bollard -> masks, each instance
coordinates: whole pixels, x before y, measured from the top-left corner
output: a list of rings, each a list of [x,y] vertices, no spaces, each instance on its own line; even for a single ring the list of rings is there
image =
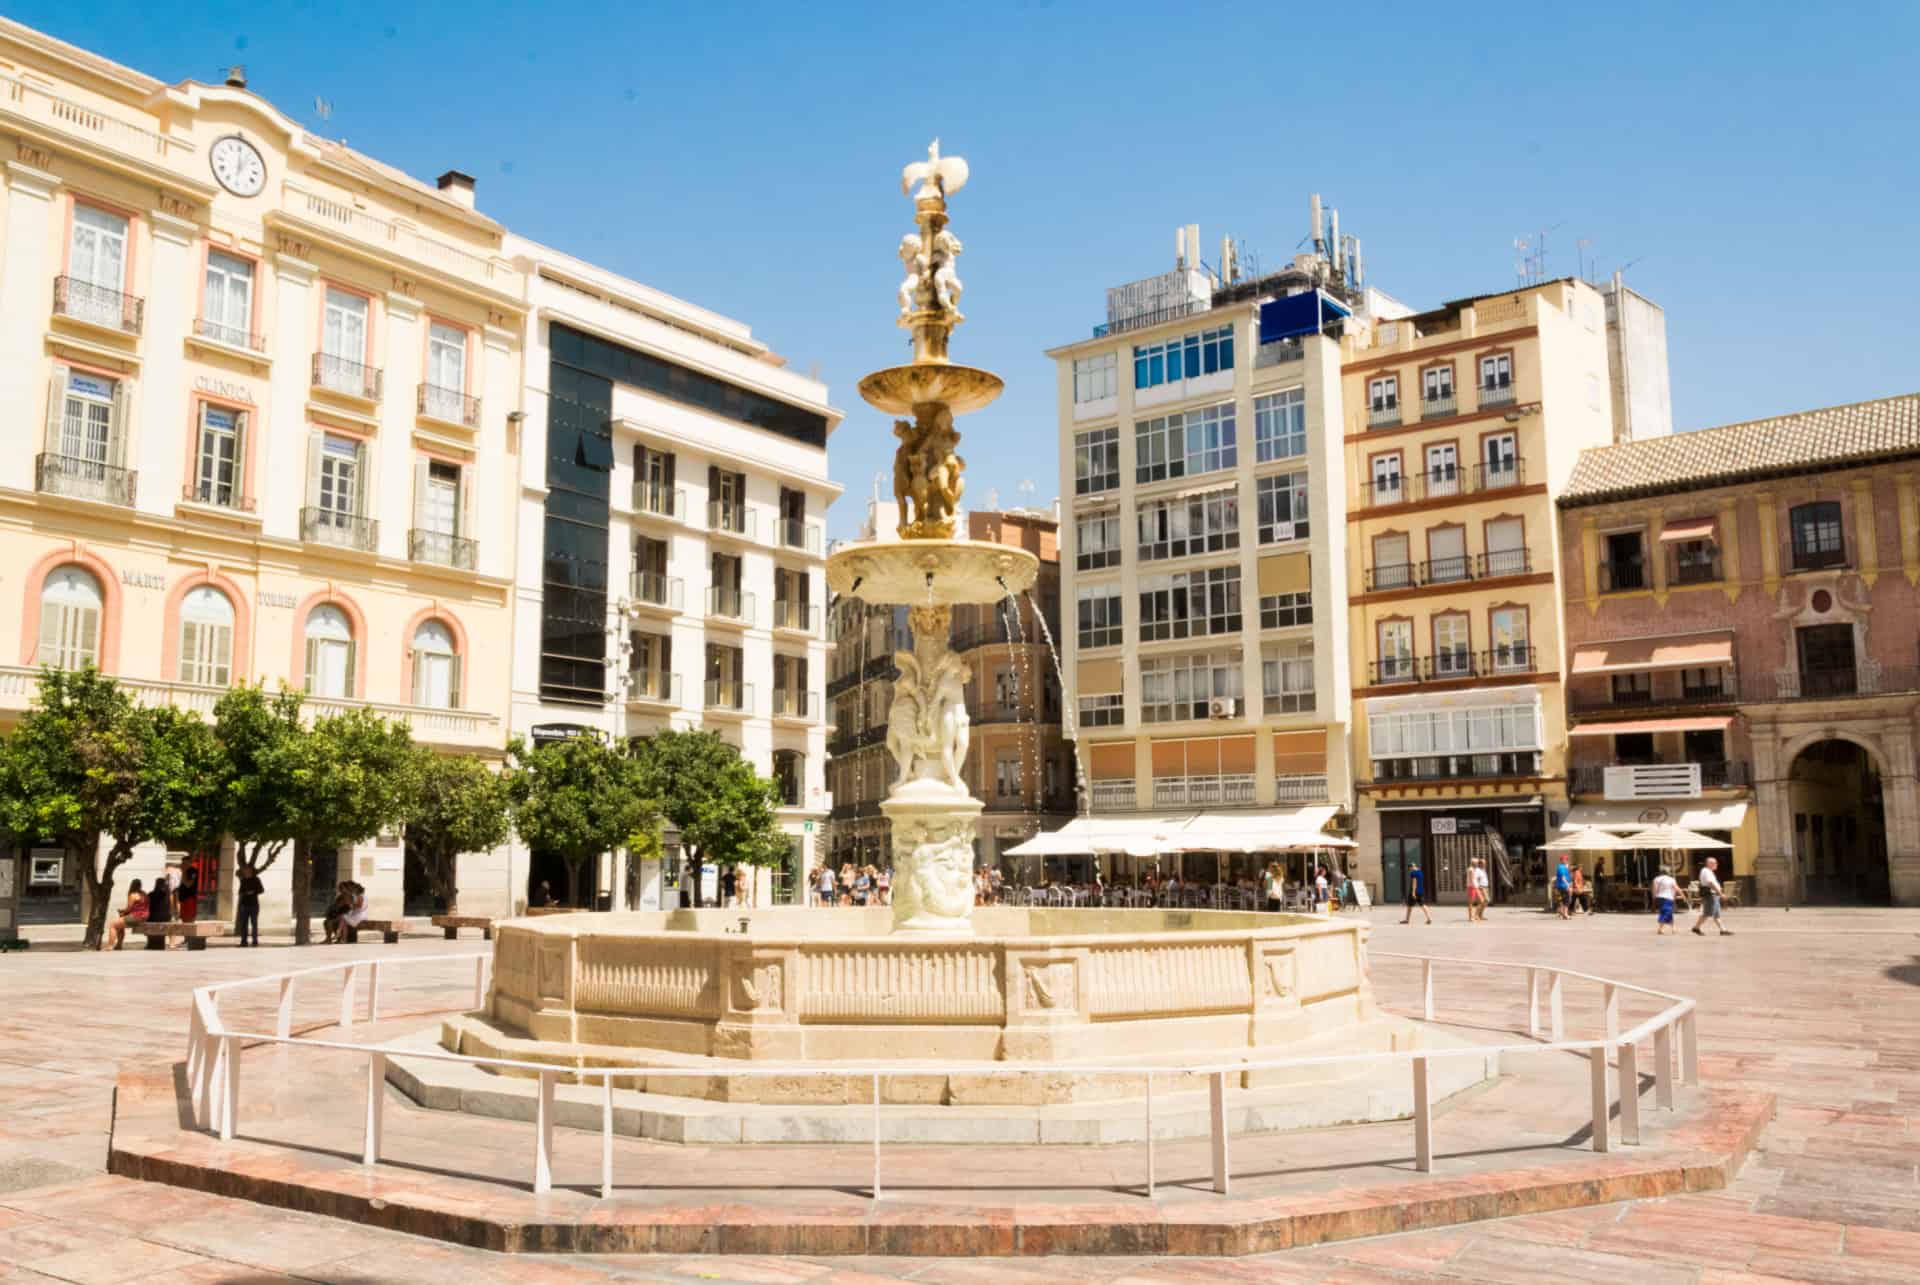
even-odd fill
[[[1673,1078],[1673,1053],[1672,1028],[1670,1023],[1661,1027],[1655,1032],[1654,1043],[1656,1104],[1663,1110],[1671,1111],[1675,1109]]]
[[[1432,1171],[1432,1153],[1429,1060],[1423,1056],[1412,1059],[1413,1115],[1416,1170],[1423,1173]]]
[[[538,1072],[538,1089],[536,1111],[536,1131],[533,1188],[535,1194],[547,1194],[552,1188],[552,1161],[555,1072],[543,1070]]]
[[[1209,1077],[1209,1093],[1213,1187],[1216,1193],[1228,1195],[1230,1165],[1228,1132],[1225,1101],[1226,1073],[1218,1070]]]
[[[1637,1046],[1631,1043],[1617,1045],[1617,1073],[1620,1102],[1621,1138],[1624,1145],[1639,1145],[1639,1095]]]
[[[368,1062],[366,1111],[363,1142],[363,1166],[376,1165],[381,1149],[384,1103],[386,1056],[383,1052],[370,1053]]]
[[[1596,1152],[1610,1152],[1608,1091],[1607,1082],[1607,1046],[1599,1045],[1589,1051],[1592,1109],[1592,1145]]]

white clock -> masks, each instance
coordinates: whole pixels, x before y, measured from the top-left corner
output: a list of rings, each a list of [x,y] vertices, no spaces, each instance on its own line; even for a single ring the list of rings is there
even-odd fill
[[[216,140],[210,149],[209,156],[212,172],[221,185],[234,194],[245,197],[255,196],[263,189],[266,177],[264,160],[256,148],[239,135],[229,135]]]

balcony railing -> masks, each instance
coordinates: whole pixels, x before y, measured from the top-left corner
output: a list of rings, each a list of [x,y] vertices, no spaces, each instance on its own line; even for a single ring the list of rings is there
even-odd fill
[[[1387,564],[1370,567],[1365,572],[1366,591],[1382,591],[1415,587],[1415,565],[1410,562],[1394,564]]]
[[[1476,556],[1476,578],[1489,579],[1531,573],[1530,549],[1524,548],[1509,548],[1511,549],[1492,550]]]
[[[1541,770],[1541,755],[1537,750],[1494,753],[1427,756],[1408,758],[1377,759],[1372,762],[1375,782],[1421,780],[1514,778],[1539,777]]]
[[[265,335],[250,332],[241,327],[237,327],[203,318],[196,318],[193,323],[194,334],[199,338],[229,347],[259,353],[266,351]]]
[[[374,520],[338,510],[305,506],[299,511],[302,540],[365,551],[373,551],[377,546],[379,523]]]
[[[752,686],[737,680],[709,680],[705,683],[704,698],[705,707],[710,710],[725,710],[739,712],[750,712],[752,705]]]
[[[1791,557],[1791,569],[1796,571],[1829,569],[1848,565],[1844,547],[1831,548],[1794,548]]]
[[[1636,555],[1628,558],[1604,560],[1598,565],[1598,588],[1601,593],[1625,592],[1649,588],[1645,558]]]
[[[1472,495],[1519,486],[1524,482],[1524,461],[1516,457],[1473,466],[1447,465],[1363,484],[1365,507],[1376,508]]]
[[[1576,764],[1569,768],[1570,788],[1574,793],[1599,794],[1620,800],[1691,797],[1692,772],[1698,770],[1698,789],[1750,788],[1753,782],[1750,764],[1736,760],[1709,760],[1696,762],[1616,764]]]
[[[754,528],[753,513],[743,502],[731,502],[723,500],[711,500],[708,506],[708,526],[714,532],[733,535],[748,539],[753,539]]]
[[[1447,649],[1422,659],[1421,667],[1423,679],[1430,681],[1441,681],[1453,679],[1475,677],[1478,673],[1478,654],[1465,649]]]
[[[1418,571],[1420,583],[1424,585],[1462,582],[1474,579],[1474,559],[1471,555],[1463,554],[1428,560],[1420,563]]]
[[[1528,644],[1510,644],[1480,652],[1480,674],[1533,673],[1538,667],[1538,649]]]
[[[1370,406],[1368,416],[1368,424],[1370,428],[1396,426],[1402,421],[1398,402],[1379,406]]]
[[[44,453],[36,456],[36,490],[42,493],[76,497],[130,507],[135,503],[137,471],[118,468],[86,458]]]
[[[346,358],[324,353],[314,353],[312,360],[312,386],[343,395],[369,401],[380,401],[384,382],[382,370]]]
[[[1524,484],[1525,467],[1523,458],[1515,456],[1476,464],[1473,470],[1472,490],[1476,492],[1496,491],[1518,486]]]
[[[1422,418],[1427,419],[1457,415],[1457,400],[1454,394],[1450,392],[1442,396],[1429,396],[1422,400]]]
[[[776,598],[773,605],[773,628],[810,633],[814,633],[817,609],[812,603],[790,601]]]
[[[1716,545],[1702,549],[1689,550],[1683,546],[1676,546],[1670,550],[1668,564],[1669,583],[1676,585],[1708,584],[1718,582],[1723,578],[1720,551]]]
[[[1369,662],[1369,685],[1385,685],[1416,682],[1418,678],[1419,665],[1415,656],[1395,657]]]
[[[630,596],[635,602],[653,607],[680,610],[683,605],[683,582],[680,578],[649,571],[633,571],[630,577]]]
[[[1210,297],[1187,302],[1094,325],[1092,329],[1092,338],[1099,338],[1116,335],[1209,311],[1213,304]]]
[[[687,513],[686,489],[670,487],[657,482],[637,481],[632,486],[631,501],[634,512],[675,520],[684,520]]]
[[[711,586],[708,590],[706,604],[706,614],[711,617],[747,622],[751,621],[754,608],[754,595],[740,590],[721,586]]]
[[[461,391],[444,388],[424,382],[418,385],[417,408],[418,415],[471,428],[479,426],[481,402],[479,398],[470,396]]]
[[[1735,704],[1739,698],[1738,686],[1729,678],[1720,682],[1704,684],[1661,684],[1644,688],[1613,689],[1611,685],[1596,692],[1576,691],[1569,696],[1569,707],[1576,713],[1603,713],[1615,710],[1635,710],[1673,706],[1709,706]]]
[[[256,497],[242,495],[230,484],[221,484],[208,481],[187,483],[182,489],[181,501],[209,507],[227,509],[238,512],[253,513],[256,508]]]
[[[777,718],[804,719],[810,717],[814,704],[811,693],[801,690],[774,688],[772,716]]]
[[[1254,774],[1219,774],[1154,779],[1154,807],[1250,804],[1255,801],[1256,788]]]
[[[1324,802],[1329,799],[1328,776],[1324,773],[1312,774],[1287,774],[1275,775],[1275,804],[1288,804]]]
[[[631,670],[625,698],[630,703],[669,704],[678,707],[682,699],[682,675],[646,669]]]
[[[1750,679],[1742,684],[1740,696],[1743,703],[1764,703],[1811,700],[1840,699],[1920,692],[1920,669],[1908,666],[1886,666],[1869,661],[1856,668],[1786,670]]]
[[[1274,366],[1301,360],[1304,356],[1304,343],[1300,337],[1292,337],[1260,343],[1255,352],[1255,369]]]
[[[437,531],[412,528],[409,532],[409,556],[412,561],[436,564],[471,571],[477,568],[477,541]]]
[[[829,756],[837,756],[866,748],[884,741],[888,729],[883,723],[857,731],[837,731],[835,736],[827,743],[826,749]]]
[[[1136,787],[1134,778],[1097,780],[1091,782],[1089,803],[1091,811],[1130,811],[1136,807]]]
[[[821,526],[802,519],[785,518],[778,520],[776,527],[777,540],[781,547],[817,554],[821,551]]]
[[[872,658],[861,668],[849,670],[830,679],[826,688],[826,694],[831,697],[869,680],[890,679],[898,676],[892,657],[892,652],[910,647],[910,640],[901,639],[898,646],[890,645],[883,649],[883,653]]]
[[[68,276],[60,276],[54,280],[53,314],[135,335],[142,333],[144,316],[144,299]]]
[[[1489,385],[1483,384],[1478,387],[1478,406],[1485,408],[1512,403],[1515,399],[1515,391],[1512,383]]]

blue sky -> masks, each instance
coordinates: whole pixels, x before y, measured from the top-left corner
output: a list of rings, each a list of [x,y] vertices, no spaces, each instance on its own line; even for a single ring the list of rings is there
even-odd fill
[[[476,174],[481,208],[520,231],[749,323],[800,371],[817,370],[848,417],[832,439],[833,474],[850,492],[832,513],[831,533],[849,534],[892,442],[886,419],[857,400],[860,375],[903,358],[905,336],[892,325],[896,240],[911,224],[897,173],[935,135],[971,161],[973,180],[954,203],[968,313],[953,354],[1007,378],[1003,400],[966,420],[970,505],[1057,493],[1053,368],[1041,349],[1083,337],[1104,316],[1104,287],[1170,268],[1174,227],[1199,222],[1208,259],[1229,231],[1271,265],[1288,259],[1306,231],[1308,193],[1318,190],[1363,241],[1370,280],[1418,308],[1514,283],[1514,238],[1548,231],[1548,273],[1574,273],[1578,239],[1601,273],[1630,262],[1628,281],[1667,308],[1677,424],[1695,427],[1920,389],[1920,256],[1913,247],[1920,98],[1911,92],[1920,4],[1649,4],[1484,6],[1080,3],[1063,0],[933,5],[529,5],[172,4],[35,0],[8,6],[10,16],[165,79],[216,79],[230,61],[246,63],[254,89],[311,127],[427,179],[450,167]]]

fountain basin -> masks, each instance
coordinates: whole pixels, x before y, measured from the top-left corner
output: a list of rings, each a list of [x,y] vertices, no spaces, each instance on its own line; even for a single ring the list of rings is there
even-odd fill
[[[1031,588],[1038,576],[1038,558],[1024,549],[992,542],[951,539],[888,540],[851,541],[838,547],[828,560],[827,576],[830,589],[875,603],[932,606],[993,602]]]
[[[858,391],[864,400],[881,411],[901,415],[913,415],[916,406],[927,403],[943,403],[956,415],[979,409],[993,402],[1003,390],[1004,382],[999,376],[981,369],[945,362],[927,362],[892,367],[870,373],[859,382]]]
[[[729,1101],[837,1101],[865,1086],[867,1076],[727,1079],[727,1064],[754,1061],[928,1067],[926,1075],[905,1076],[889,1091],[950,1104],[1049,1103],[1097,1100],[1139,1092],[1138,1078],[1077,1073],[1074,1063],[1169,1068],[1356,1034],[1376,1020],[1364,964],[1366,924],[1306,915],[1168,910],[977,908],[972,938],[890,933],[890,908],[562,914],[502,923],[496,933],[493,982],[487,1010],[444,1024],[441,1042],[459,1052],[497,1054],[575,1068],[639,1062],[663,1068],[617,1085]],[[983,1076],[934,1064],[1029,1063],[1047,1075]]]

